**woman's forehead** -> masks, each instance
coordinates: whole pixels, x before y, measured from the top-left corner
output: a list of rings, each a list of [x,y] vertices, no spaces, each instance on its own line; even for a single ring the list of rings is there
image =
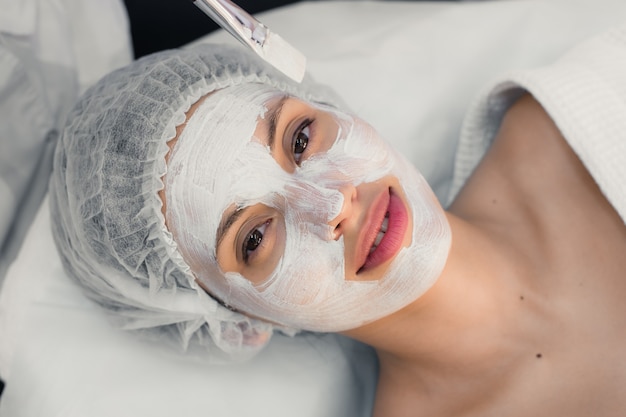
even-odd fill
[[[168,220],[177,217],[186,230],[194,230],[215,242],[218,228],[224,212],[235,203],[248,205],[252,202],[265,202],[277,181],[271,180],[284,173],[272,158],[268,145],[260,140],[253,140],[259,120],[265,117],[268,111],[267,102],[283,94],[277,89],[258,84],[246,84],[218,90],[204,99],[188,120],[171,152],[166,179],[166,194],[168,202]]]

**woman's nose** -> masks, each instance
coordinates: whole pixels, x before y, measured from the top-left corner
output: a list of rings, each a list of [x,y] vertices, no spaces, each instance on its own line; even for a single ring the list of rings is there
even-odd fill
[[[353,204],[357,196],[357,188],[351,184],[347,184],[340,187],[338,191],[343,195],[343,203],[339,214],[328,223],[333,229],[332,236],[334,240],[339,239],[344,232],[346,223],[353,215]]]

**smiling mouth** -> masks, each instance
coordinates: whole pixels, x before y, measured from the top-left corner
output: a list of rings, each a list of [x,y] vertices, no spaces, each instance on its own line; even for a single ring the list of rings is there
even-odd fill
[[[384,236],[387,231],[389,222],[389,212],[386,212],[386,213],[375,240],[369,251],[369,254],[372,254],[376,249],[382,240]]]
[[[386,262],[394,257],[398,253],[402,246],[406,229],[408,225],[408,213],[403,201],[389,189],[386,207],[376,209],[378,212],[385,211],[377,215],[382,217],[378,222],[378,226],[375,234],[370,232],[364,241],[367,249],[367,254],[362,265],[357,272],[358,274],[374,268]]]

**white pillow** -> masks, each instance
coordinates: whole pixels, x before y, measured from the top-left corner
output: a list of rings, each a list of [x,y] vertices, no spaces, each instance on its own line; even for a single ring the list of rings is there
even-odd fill
[[[218,367],[147,344],[109,326],[102,314],[65,277],[51,240],[47,209],[44,205],[29,233],[22,251],[9,272],[0,301],[0,341],[4,345],[10,372],[0,406],[0,417],[97,416],[253,416],[346,417],[370,415],[376,378],[376,364],[371,349],[334,335],[308,335],[291,339],[277,335],[263,353],[249,363]],[[540,1],[528,0],[466,3],[362,2],[301,3],[264,14],[260,19],[308,56],[308,68],[318,80],[332,85],[357,113],[374,125],[420,168],[442,199],[449,187],[456,142],[465,109],[482,84],[505,69],[535,66],[549,62],[578,41],[624,19],[626,3],[621,0],[587,1],[564,0]],[[220,34],[208,37],[212,40],[228,38]]]

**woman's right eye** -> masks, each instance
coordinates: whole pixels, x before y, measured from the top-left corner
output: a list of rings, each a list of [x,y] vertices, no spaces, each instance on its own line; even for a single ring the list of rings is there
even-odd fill
[[[264,234],[267,227],[271,220],[268,220],[261,225],[255,228],[245,237],[243,242],[242,249],[243,259],[246,264],[249,262],[249,258],[254,255],[253,252],[257,250],[262,243]]]
[[[301,165],[300,164],[302,160],[302,156],[309,144],[311,134],[310,130],[310,126],[313,121],[309,119],[307,119],[300,125],[294,134],[294,136],[292,139],[292,152],[294,160],[297,165]]]

